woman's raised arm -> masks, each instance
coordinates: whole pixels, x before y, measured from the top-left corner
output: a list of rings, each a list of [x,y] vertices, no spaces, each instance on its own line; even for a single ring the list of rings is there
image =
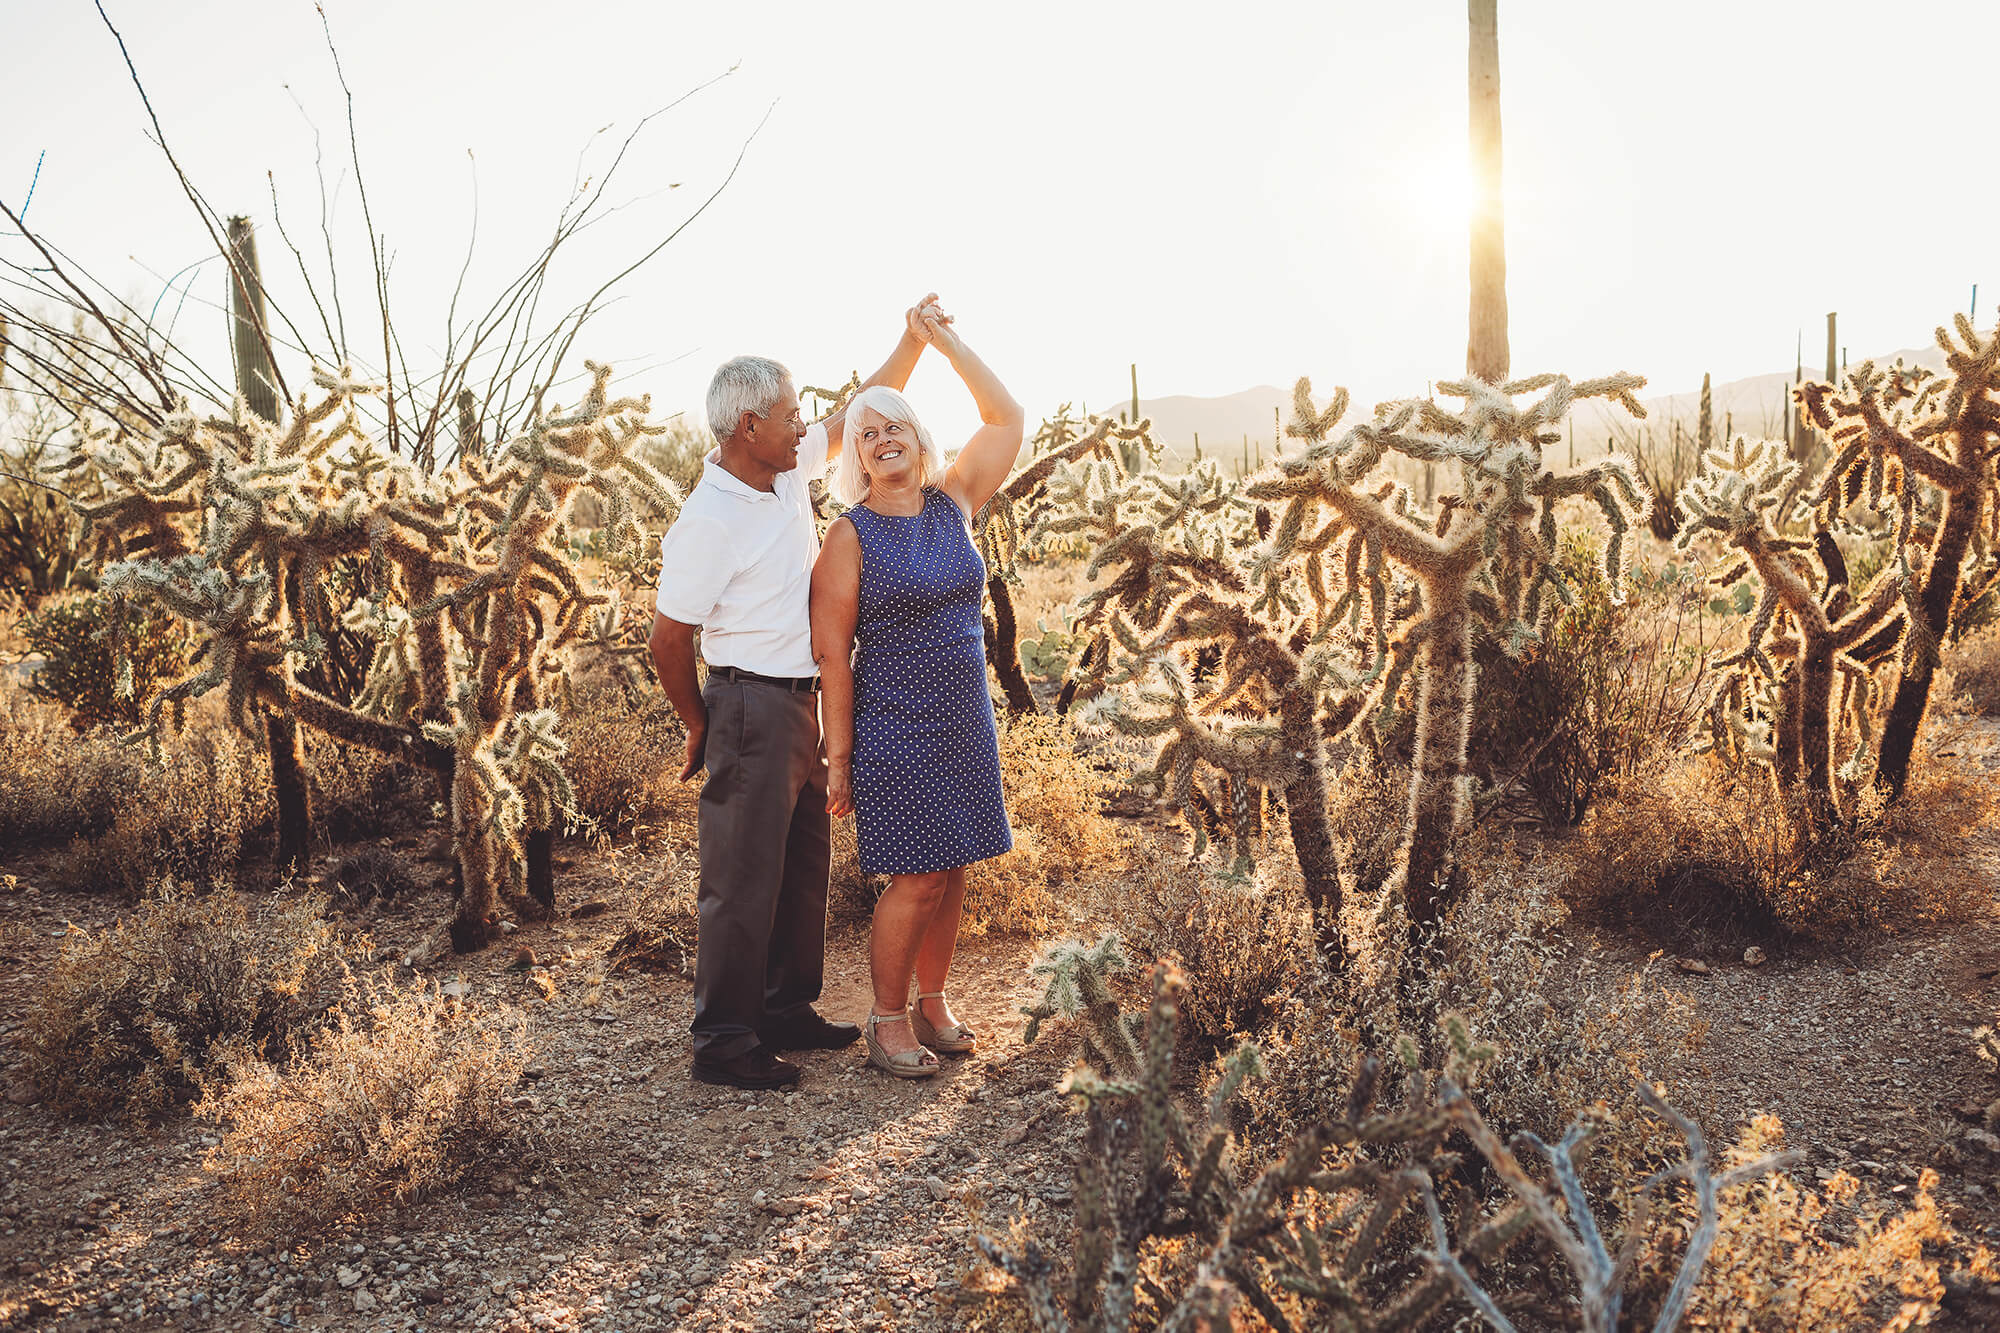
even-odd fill
[[[973,396],[983,422],[948,469],[941,486],[970,517],[986,504],[1005,481],[1018,458],[1024,440],[1024,411],[990,370],[948,323],[925,317],[933,346],[945,355]]]
[[[852,812],[851,763],[854,743],[852,650],[857,620],[862,555],[858,536],[851,522],[841,517],[830,526],[811,579],[810,616],[812,651],[820,671],[823,748],[828,769],[827,812],[833,818]]]

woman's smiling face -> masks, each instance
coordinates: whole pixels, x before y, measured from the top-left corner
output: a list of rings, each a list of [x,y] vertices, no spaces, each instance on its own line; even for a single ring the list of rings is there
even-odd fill
[[[886,418],[869,408],[862,407],[850,427],[851,437],[859,460],[871,483],[901,484],[917,476],[922,465],[921,447],[916,433],[908,424]]]

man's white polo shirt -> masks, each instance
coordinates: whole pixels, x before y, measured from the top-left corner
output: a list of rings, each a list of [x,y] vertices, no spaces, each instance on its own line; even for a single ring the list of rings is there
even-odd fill
[[[829,446],[824,426],[814,424],[800,443],[796,469],[776,475],[772,493],[753,489],[721,467],[716,452],[709,453],[701,479],[662,541],[662,564],[656,604],[661,615],[702,628],[701,655],[711,667],[725,665],[771,676],[806,677],[818,672],[811,650],[809,615],[810,574],[820,549],[807,482],[824,472]]]

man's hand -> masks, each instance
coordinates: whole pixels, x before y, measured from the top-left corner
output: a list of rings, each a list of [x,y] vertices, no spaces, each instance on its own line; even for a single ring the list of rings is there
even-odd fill
[[[847,760],[829,761],[827,767],[827,813],[830,818],[842,817],[852,813],[853,807],[851,784],[851,762]]]
[[[704,726],[689,729],[686,746],[686,762],[678,780],[686,782],[702,771],[705,765],[705,748],[706,730]]]

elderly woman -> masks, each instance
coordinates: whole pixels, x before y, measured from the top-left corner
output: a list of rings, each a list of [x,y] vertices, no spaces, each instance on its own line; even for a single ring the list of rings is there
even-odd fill
[[[1011,850],[980,614],[987,573],[971,539],[970,520],[1003,483],[1023,446],[1023,410],[934,305],[917,316],[929,344],[943,353],[971,392],[983,423],[950,465],[901,395],[883,385],[862,390],[847,406],[845,448],[830,484],[834,497],[852,507],[829,528],[811,583],[812,648],[821,671],[829,814],[855,813],[862,871],[890,877],[874,912],[870,948],[874,1002],[865,1030],[870,1064],[900,1078],[927,1077],[939,1069],[935,1052],[964,1053],[974,1048],[975,1034],[953,1014],[945,994],[965,891],[965,866]],[[918,1008],[907,1011],[913,973]]]

